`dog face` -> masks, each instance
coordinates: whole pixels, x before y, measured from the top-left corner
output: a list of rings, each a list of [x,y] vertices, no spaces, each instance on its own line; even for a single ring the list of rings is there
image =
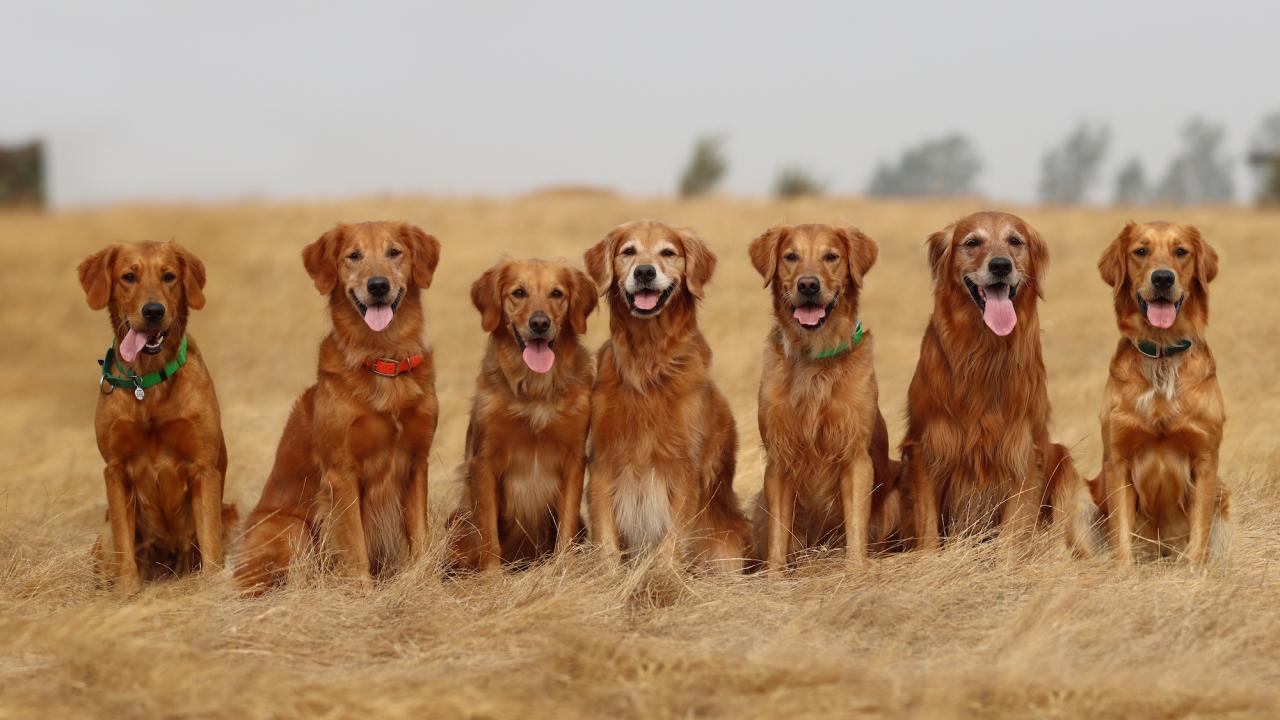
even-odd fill
[[[658,316],[673,298],[677,298],[685,290],[696,299],[703,299],[703,285],[709,281],[717,260],[700,238],[690,230],[673,228],[657,221],[643,220],[624,224],[613,230],[585,254],[586,267],[603,294],[615,293],[624,300],[629,312],[637,318],[650,318]]]
[[[996,335],[1006,336],[1012,333],[1017,323],[1015,300],[1022,295],[1031,294],[1038,296],[1048,261],[1047,247],[1038,233],[1021,218],[1007,213],[982,212],[968,216],[930,237],[927,243],[936,291],[949,294],[959,287],[970,297],[986,326]]]
[[[87,258],[79,265],[78,273],[89,306],[96,311],[109,306],[112,325],[115,330],[120,357],[127,363],[132,363],[139,353],[154,355],[162,352],[166,339],[171,335],[182,335],[189,309],[200,309],[206,304],[202,290],[206,280],[204,264],[183,247],[173,242],[113,245]]]
[[[510,332],[521,350],[522,359],[530,370],[539,373],[549,372],[554,364],[556,341],[563,336],[584,334],[587,329],[587,318],[597,305],[596,285],[584,272],[563,263],[534,260],[501,260],[476,280],[471,289],[472,302],[482,315],[482,328],[487,332]]]
[[[1204,241],[1197,229],[1193,226],[1160,222],[1142,224],[1130,223],[1125,226],[1104,253],[1099,262],[1099,270],[1104,280],[1115,289],[1118,312],[1127,315],[1140,315],[1149,326],[1163,330],[1173,328],[1188,302],[1195,304],[1198,312],[1206,309],[1207,285],[1217,276],[1218,258],[1216,251]]]
[[[855,310],[858,290],[877,257],[878,249],[874,241],[857,229],[827,225],[799,225],[774,227],[752,241],[749,253],[753,264],[764,279],[766,288],[772,286],[775,300],[775,309],[782,323],[788,318],[805,331],[814,332],[824,326],[842,297],[853,299]]]
[[[437,240],[416,227],[405,223],[369,222],[352,225],[340,224],[303,249],[303,262],[319,293],[330,295],[340,294],[373,332],[382,332],[391,322],[407,291],[428,288],[439,260],[440,246]]]

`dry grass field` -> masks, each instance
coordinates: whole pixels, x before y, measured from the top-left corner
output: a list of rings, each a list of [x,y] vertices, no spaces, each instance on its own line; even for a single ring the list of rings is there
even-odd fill
[[[905,395],[932,298],[922,241],[975,203],[895,203],[837,199],[785,202],[720,199],[684,202],[559,193],[505,200],[399,199],[212,207],[124,207],[72,212],[0,214],[0,368],[0,718],[54,717],[830,717],[1274,717],[1280,713],[1280,406],[1280,303],[1274,294],[1280,214],[1239,209],[1107,210],[1016,208],[1047,236],[1052,255],[1042,316],[1056,438],[1072,446],[1083,473],[1096,473],[1100,454],[1097,416],[1107,364],[1117,339],[1108,290],[1094,270],[1097,257],[1125,219],[1160,216],[1197,223],[1221,253],[1222,273],[1212,287],[1211,335],[1230,417],[1221,461],[1237,528],[1229,562],[1203,575],[1175,563],[1146,566],[1122,577],[1105,560],[1070,560],[1046,537],[1027,551],[997,543],[952,548],[934,557],[898,556],[876,560],[858,575],[820,557],[787,579],[691,577],[658,560],[610,571],[589,552],[520,574],[441,581],[437,556],[365,593],[304,570],[290,587],[257,600],[238,600],[225,576],[158,582],[127,602],[94,588],[87,554],[106,504],[92,425],[97,365],[110,335],[107,321],[87,308],[73,271],[81,258],[111,240],[177,238],[206,261],[208,306],[191,323],[217,384],[230,454],[228,493],[246,513],[256,501],[292,400],[314,377],[315,346],[325,330],[324,305],[301,266],[299,250],[337,220],[405,219],[438,235],[444,256],[427,300],[443,416],[432,458],[431,510],[435,528],[458,495],[449,478],[461,456],[468,404],[484,336],[466,293],[472,280],[501,253],[581,259],[581,252],[621,220],[649,216],[697,228],[721,258],[699,319],[715,353],[714,375],[733,405],[740,436],[737,489],[744,502],[762,483],[755,399],[769,301],[745,255],[748,241],[780,221],[845,221],[857,224],[880,242],[880,261],[868,276],[863,319],[875,335],[881,403],[895,440],[901,434]],[[594,346],[608,329],[605,314],[596,314],[589,337]]]

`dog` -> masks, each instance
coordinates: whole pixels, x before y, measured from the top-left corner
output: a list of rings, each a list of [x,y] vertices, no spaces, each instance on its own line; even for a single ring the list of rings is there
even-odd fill
[[[1198,566],[1223,556],[1228,535],[1229,493],[1217,474],[1225,411],[1214,359],[1204,336],[1208,319],[1208,286],[1218,273],[1218,255],[1194,226],[1158,222],[1126,225],[1103,254],[1098,265],[1101,276],[1114,290],[1114,306],[1121,337],[1111,363],[1102,408],[1103,471],[1092,484],[1108,525],[1111,545],[1120,566],[1132,565],[1136,548],[1144,557],[1182,555]]]
[[[138,593],[144,580],[196,570],[217,571],[223,567],[225,535],[238,519],[234,505],[223,505],[227,453],[213,381],[194,337],[187,333],[188,312],[205,307],[206,272],[202,261],[179,244],[167,243],[114,244],[84,259],[77,272],[91,310],[108,309],[114,340],[102,363],[95,423],[97,443],[105,463],[108,525],[92,550],[99,575],[123,595]]]
[[[1067,542],[1078,554],[1088,554],[1091,498],[1065,447],[1049,442],[1048,425],[1050,411],[1037,310],[1049,258],[1047,245],[1037,231],[1020,217],[999,212],[980,212],[961,219],[929,237],[926,245],[933,278],[934,305],[908,395],[908,427],[902,446],[902,485],[909,502],[916,549],[937,550],[941,536],[982,535],[998,526],[1002,534],[1029,535],[1039,520],[1062,521]]]
[[[845,546],[848,565],[859,565],[865,558],[870,544],[884,545],[897,530],[900,505],[897,487],[898,463],[890,460],[887,426],[878,406],[878,389],[873,366],[873,338],[859,320],[859,296],[865,277],[879,255],[876,243],[856,228],[827,225],[775,226],[750,243],[749,257],[772,294],[775,322],[766,341],[759,395],[758,421],[765,452],[764,488],[756,500],[752,558],[764,558],[769,572],[783,571],[792,553],[820,546]]]
[[[471,300],[481,315],[481,327],[490,335],[477,380],[466,438],[463,508],[452,524],[464,527],[458,542],[456,567],[491,570],[503,563],[526,564],[550,553],[563,554],[581,537],[581,505],[594,372],[589,352],[579,343],[598,300],[595,282],[582,271],[559,262],[503,259],[485,272],[471,287]],[[461,524],[462,513],[469,514],[470,523]]]
[[[734,421],[727,401],[709,377],[711,351],[697,325],[696,308],[715,269],[716,257],[694,232],[645,219],[618,226],[585,253],[586,268],[607,299],[610,311],[610,338],[599,349],[590,423],[588,503],[592,538],[615,563],[626,553],[652,548],[670,538],[671,547],[699,567],[742,571],[749,527],[732,490],[737,442]]]
[[[441,254],[438,239],[406,223],[370,222],[338,225],[302,250],[303,263],[318,292],[327,297],[332,329],[320,344],[316,384],[308,388],[294,405],[281,438],[274,463],[259,502],[247,521],[236,577],[246,594],[257,594],[282,580],[295,554],[314,540],[324,539],[332,549],[338,571],[363,586],[371,585],[371,575],[391,570],[422,555],[427,539],[428,458],[439,416],[432,351],[422,338],[425,321],[420,292],[429,288]]]

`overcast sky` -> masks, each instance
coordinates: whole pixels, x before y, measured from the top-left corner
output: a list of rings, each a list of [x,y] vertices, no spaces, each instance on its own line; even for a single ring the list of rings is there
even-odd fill
[[[804,164],[840,192],[862,191],[876,163],[925,138],[959,130],[972,136],[985,163],[978,185],[995,199],[1033,199],[1041,155],[1080,119],[1108,120],[1113,136],[1102,195],[1109,195],[1115,166],[1135,154],[1158,176],[1176,145],[1178,127],[1194,113],[1227,125],[1229,150],[1239,158],[1263,113],[1280,109],[1280,2],[905,2],[379,2],[0,1],[0,141],[42,136],[51,141],[53,201],[63,206],[143,199],[291,198],[391,192],[515,193],[551,184],[590,183],[642,194],[669,194],[695,136],[708,131],[726,134],[731,165],[725,189],[742,194],[766,194],[780,165]],[[1236,176],[1238,197],[1252,186],[1242,165]]]

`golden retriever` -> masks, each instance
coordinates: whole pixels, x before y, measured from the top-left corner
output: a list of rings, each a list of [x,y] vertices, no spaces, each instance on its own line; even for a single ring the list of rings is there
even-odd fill
[[[766,457],[763,490],[756,500],[753,558],[765,558],[769,572],[784,570],[792,553],[823,545],[845,546],[848,565],[857,565],[865,559],[869,544],[883,544],[897,529],[899,505],[896,483],[898,464],[889,459],[887,426],[878,407],[878,389],[873,364],[873,339],[859,319],[860,290],[878,254],[877,243],[855,228],[813,224],[774,227],[750,243],[750,259],[772,292],[775,323],[766,341],[759,395],[758,421]]]
[[[1219,450],[1225,418],[1223,398],[1217,381],[1215,361],[1204,336],[1208,318],[1208,285],[1218,273],[1218,256],[1193,226],[1160,222],[1126,225],[1099,260],[1100,276],[1114,288],[1114,306],[1121,337],[1111,363],[1102,409],[1103,471],[1095,486],[1117,560],[1124,567],[1133,563],[1136,541],[1143,556],[1184,555],[1197,565],[1222,556],[1227,539],[1228,493],[1218,474]]]
[[[279,444],[274,465],[259,502],[248,520],[236,577],[244,591],[257,594],[282,579],[295,553],[312,538],[325,537],[334,551],[339,570],[363,586],[371,584],[371,574],[395,567],[423,552],[427,537],[426,513],[429,454],[438,420],[432,352],[423,339],[424,319],[421,292],[430,286],[440,253],[439,241],[418,228],[404,223],[370,222],[338,225],[303,250],[302,260],[318,291],[327,297],[333,330],[320,344],[316,384],[307,389],[295,404]]]
[[[535,260],[502,260],[485,272],[471,287],[471,300],[481,315],[482,328],[490,335],[477,380],[466,440],[462,510],[470,516],[459,542],[456,564],[473,569],[495,569],[502,563],[527,563],[551,552],[564,553],[578,537],[593,374],[591,358],[579,339],[587,331],[587,318],[597,305],[597,289],[590,276],[564,263]]]
[[[224,537],[236,520],[235,507],[222,505],[227,455],[213,382],[194,337],[187,333],[188,311],[204,308],[206,275],[203,263],[181,245],[169,243],[114,244],[90,256],[78,266],[79,277],[90,309],[108,309],[114,340],[102,364],[95,423],[97,442],[105,467],[109,527],[100,535],[93,553],[100,574],[123,596],[138,592],[144,579],[196,569],[219,570],[224,564]]]
[[[585,265],[609,303],[611,336],[599,350],[591,411],[588,502],[593,539],[611,559],[619,560],[623,552],[653,547],[670,536],[672,548],[699,565],[742,570],[748,527],[733,490],[737,433],[729,404],[708,375],[712,352],[698,328],[695,311],[716,266],[716,257],[695,233],[647,219],[619,225],[585,253]]]
[[[981,212],[964,217],[928,239],[927,248],[934,281],[934,308],[926,330],[908,397],[908,428],[902,446],[903,486],[911,507],[912,532],[917,549],[938,549],[941,536],[981,535],[998,525],[1004,533],[1029,534],[1039,518],[1063,520],[1067,542],[1079,552],[1088,553],[1088,523],[1093,503],[1065,448],[1050,442],[1048,433],[1049,407],[1037,309],[1048,261],[1048,249],[1040,234],[1020,217],[1000,212]]]

